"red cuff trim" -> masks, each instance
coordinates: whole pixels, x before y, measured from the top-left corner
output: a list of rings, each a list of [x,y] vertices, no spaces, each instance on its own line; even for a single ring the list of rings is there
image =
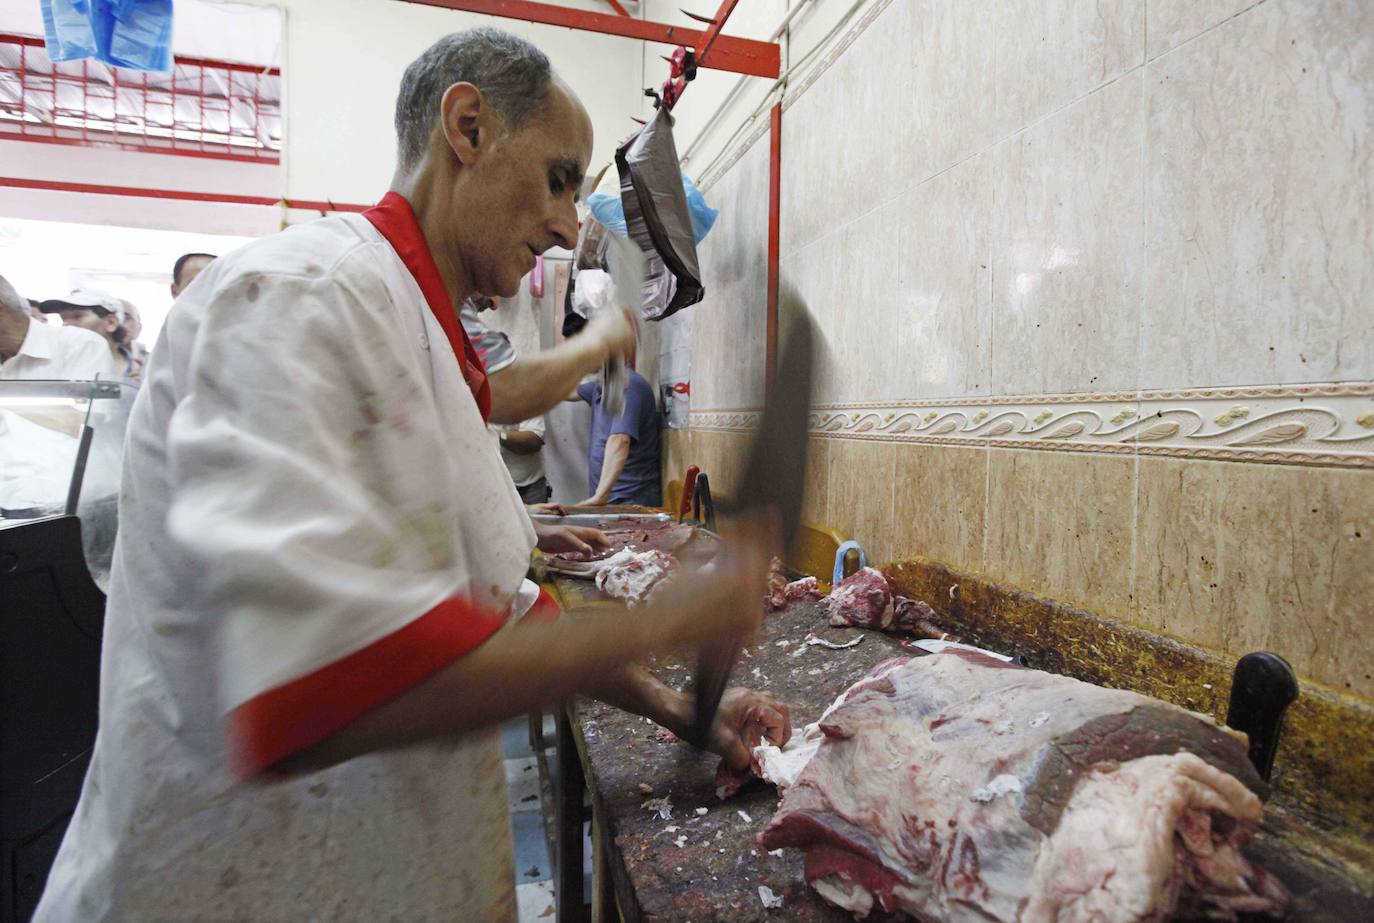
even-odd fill
[[[279,761],[325,739],[365,713],[404,692],[483,643],[504,624],[505,616],[477,608],[467,600],[456,597],[446,600],[398,630],[342,658],[301,677],[253,697],[229,713],[228,726],[235,770],[244,778],[260,773]]]

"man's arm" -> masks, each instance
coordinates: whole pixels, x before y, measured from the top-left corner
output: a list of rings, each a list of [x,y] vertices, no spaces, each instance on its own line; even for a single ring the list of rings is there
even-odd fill
[[[580,506],[601,506],[608,502],[615,484],[623,471],[629,455],[631,444],[631,436],[621,433],[615,433],[608,438],[605,449],[601,473],[597,489],[594,495],[575,505]]]
[[[537,454],[543,447],[543,439],[536,433],[525,431],[515,431],[500,435],[500,441],[502,448],[506,449],[517,455],[528,455]]]
[[[634,348],[635,336],[633,325],[626,311],[603,310],[597,314],[580,334],[547,351],[520,355],[510,364],[490,375],[492,398],[491,421],[495,423],[516,423],[544,413],[566,398],[584,376],[598,369],[610,356],[628,356]]]
[[[618,681],[638,658],[714,638],[741,637],[757,628],[761,615],[756,589],[765,581],[766,539],[761,531],[742,538],[735,558],[706,578],[685,578],[663,591],[662,598],[637,610],[637,618],[626,619],[623,610],[588,610],[569,613],[554,622],[520,623],[493,635],[488,641],[409,690],[371,710],[322,741],[277,762],[271,769],[283,772],[314,772],[362,754],[398,747],[428,739],[454,738],[551,704],[580,691],[605,694],[607,698],[682,729],[688,714],[679,694],[635,681]],[[712,748],[738,763],[740,750],[719,734]]]

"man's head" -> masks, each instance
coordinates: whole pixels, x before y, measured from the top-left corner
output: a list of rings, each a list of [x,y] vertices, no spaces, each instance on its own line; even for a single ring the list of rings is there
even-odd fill
[[[127,342],[132,343],[137,340],[142,330],[141,321],[141,315],[136,305],[126,299],[119,299],[124,309],[125,321],[124,327],[127,333]]]
[[[0,276],[0,360],[7,359],[17,353],[27,335],[30,322],[29,305],[3,276]]]
[[[122,344],[127,338],[125,310],[121,300],[102,292],[88,289],[84,290],[79,289],[64,298],[46,300],[40,304],[40,310],[49,314],[55,313],[60,315],[64,326],[81,327],[98,333],[114,345]]]
[[[522,277],[534,267],[536,255],[554,246],[575,247],[577,232],[576,203],[592,149],[592,128],[589,117],[571,90],[553,74],[547,57],[527,41],[496,29],[480,27],[441,38],[405,70],[394,115],[398,138],[398,167],[395,185],[413,205],[447,281],[464,294],[515,295]]]
[[[214,255],[205,253],[185,253],[175,261],[171,286],[171,294],[175,298],[189,285],[194,278],[216,258]]]

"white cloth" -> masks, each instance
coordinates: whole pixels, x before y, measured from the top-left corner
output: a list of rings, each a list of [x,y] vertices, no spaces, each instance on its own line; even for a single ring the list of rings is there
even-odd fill
[[[98,334],[81,328],[44,324],[30,318],[28,331],[17,353],[0,364],[0,380],[29,379],[74,380],[93,380],[98,376],[109,379],[115,369],[107,341]]]
[[[542,450],[529,454],[519,454],[502,446],[500,452],[516,487],[522,487],[532,484],[545,476],[542,455]],[[546,431],[543,417],[535,417],[516,424],[497,424],[492,426],[499,436],[522,432],[534,433],[543,441]]]
[[[399,254],[364,216],[330,217],[259,241],[215,261],[177,301],[162,332],[131,417],[102,663],[99,735],[78,808],[49,878],[36,923],[112,920],[514,920],[513,872],[501,752],[496,731],[357,758],[326,771],[285,781],[241,781],[230,768],[242,743],[223,725],[334,670],[333,699],[349,700],[359,683],[387,683],[405,657],[338,671],[431,621],[455,597],[504,616],[534,601],[523,578],[535,536],[444,333]]]

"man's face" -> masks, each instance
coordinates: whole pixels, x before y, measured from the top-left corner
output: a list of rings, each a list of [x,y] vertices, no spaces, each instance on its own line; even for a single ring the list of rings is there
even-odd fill
[[[464,223],[451,229],[465,268],[476,293],[506,297],[516,295],[521,279],[534,268],[537,256],[553,246],[574,247],[577,239],[577,200],[592,149],[592,126],[579,101],[560,83],[554,83],[544,111],[537,113],[517,132],[493,138],[464,186],[462,206],[453,215]]]
[[[182,266],[179,278],[173,280],[171,290],[173,297],[178,296],[193,280],[203,270],[213,261],[209,257],[191,257]]]
[[[105,313],[89,308],[71,308],[58,311],[65,326],[80,327],[97,333],[109,339],[118,325],[118,318],[113,313]]]

